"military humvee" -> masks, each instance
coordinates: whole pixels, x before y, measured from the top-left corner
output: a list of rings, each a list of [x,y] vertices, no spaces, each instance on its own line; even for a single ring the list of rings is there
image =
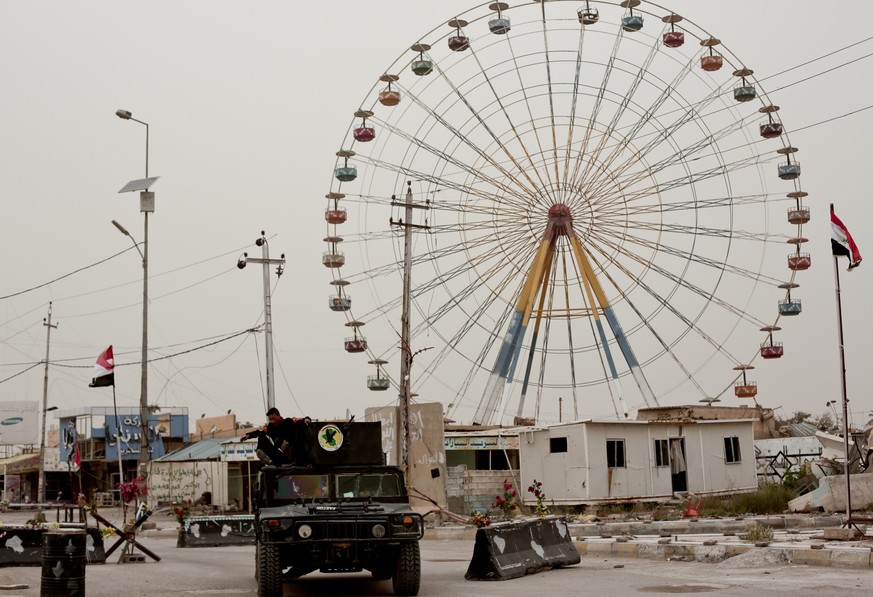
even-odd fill
[[[422,517],[410,509],[403,472],[399,468],[385,465],[381,445],[380,423],[314,422],[307,429],[308,440],[293,465],[263,466],[259,474],[256,504],[256,573],[259,597],[281,597],[285,580],[293,580],[314,571],[336,573],[369,570],[375,579],[392,581],[395,595],[414,596],[419,592],[421,570],[419,544],[424,528]]]

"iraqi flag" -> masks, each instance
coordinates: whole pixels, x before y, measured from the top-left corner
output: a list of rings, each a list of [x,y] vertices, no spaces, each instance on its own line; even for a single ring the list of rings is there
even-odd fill
[[[862,259],[861,255],[847,228],[835,214],[831,205],[832,250],[834,256],[845,256],[849,258],[850,265],[848,269],[851,270],[859,265]]]
[[[112,346],[111,345],[98,356],[94,370],[92,380],[88,387],[99,387],[114,386],[114,362]]]

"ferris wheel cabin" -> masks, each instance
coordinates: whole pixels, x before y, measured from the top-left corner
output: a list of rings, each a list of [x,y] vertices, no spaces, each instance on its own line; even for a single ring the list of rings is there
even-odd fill
[[[780,342],[774,342],[773,337],[773,332],[782,330],[779,326],[765,326],[760,330],[768,333],[768,340],[760,345],[760,353],[763,359],[768,359],[781,358],[784,354],[783,344]]]
[[[663,22],[670,24],[671,30],[664,33],[662,38],[664,46],[671,48],[677,48],[684,45],[685,39],[684,32],[675,30],[675,23],[680,22],[683,18],[679,15],[673,13],[662,18]]]

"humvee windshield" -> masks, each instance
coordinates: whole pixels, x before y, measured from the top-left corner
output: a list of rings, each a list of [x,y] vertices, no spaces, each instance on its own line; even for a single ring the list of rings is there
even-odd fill
[[[301,474],[278,477],[276,480],[277,483],[273,493],[273,500],[292,500],[306,498],[327,498],[330,496],[329,489],[329,475],[325,474]]]
[[[336,475],[338,497],[346,498],[391,497],[398,497],[403,495],[400,480],[397,475],[389,473],[385,474],[379,473],[360,473],[356,474],[340,474]]]

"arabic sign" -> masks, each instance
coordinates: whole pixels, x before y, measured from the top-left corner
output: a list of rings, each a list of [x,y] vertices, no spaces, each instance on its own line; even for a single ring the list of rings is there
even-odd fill
[[[518,436],[464,436],[462,437],[445,437],[444,444],[446,450],[502,450],[506,449],[519,450],[519,440]]]
[[[59,464],[63,467],[63,470],[77,470],[75,464],[75,448],[78,437],[75,418],[62,418],[59,425],[58,460]]]
[[[119,428],[116,424],[116,418],[110,416],[106,417],[106,441],[105,460],[110,461],[117,460],[120,449],[122,460],[138,460],[142,443],[141,439],[142,435],[141,420],[139,415],[127,415],[118,417]],[[159,458],[165,454],[162,438],[159,433],[158,415],[149,415],[148,420],[148,448],[151,459]]]
[[[34,445],[38,443],[38,403],[34,401],[12,401],[10,402],[0,402],[0,445]]]
[[[259,460],[256,454],[257,441],[245,441],[243,442],[234,441],[220,444],[220,461],[227,462],[233,462],[252,461]]]

